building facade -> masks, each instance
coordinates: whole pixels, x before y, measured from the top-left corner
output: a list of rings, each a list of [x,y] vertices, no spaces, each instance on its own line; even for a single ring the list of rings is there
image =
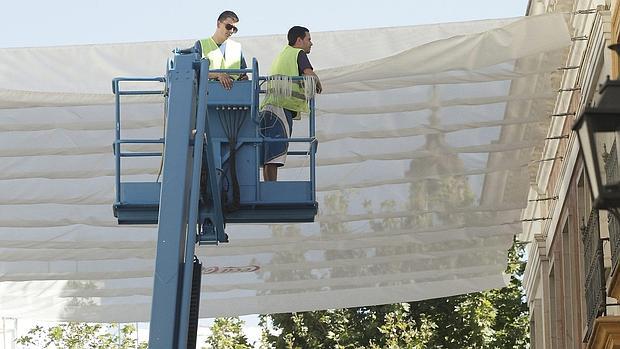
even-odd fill
[[[576,0],[531,0],[528,6],[528,16],[552,12],[565,13],[572,35],[572,44],[566,54],[566,64],[558,69],[558,93],[546,140],[529,194],[529,204],[524,212],[522,240],[528,242],[528,260],[523,282],[530,311],[531,349],[556,348],[620,348],[620,267],[620,223],[606,211],[593,209],[589,185],[583,164],[576,135],[571,129],[574,120],[591,103],[596,101],[600,87],[608,77],[617,78],[619,65],[617,54],[606,47],[620,40],[620,24],[617,0],[586,1]],[[609,178],[617,174],[616,147],[614,143],[605,145],[606,174]]]

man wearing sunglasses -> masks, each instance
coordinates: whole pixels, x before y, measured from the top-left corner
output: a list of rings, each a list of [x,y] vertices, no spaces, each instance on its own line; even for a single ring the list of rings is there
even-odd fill
[[[224,11],[219,15],[215,32],[211,37],[196,41],[194,48],[195,52],[201,53],[203,58],[208,58],[210,62],[209,69],[246,69],[247,65],[243,56],[240,43],[229,38],[238,31],[238,27],[239,17],[232,11]],[[232,88],[233,80],[244,80],[248,78],[246,74],[236,75],[231,75],[224,73],[209,73],[209,79],[219,80],[223,87],[227,89]]]

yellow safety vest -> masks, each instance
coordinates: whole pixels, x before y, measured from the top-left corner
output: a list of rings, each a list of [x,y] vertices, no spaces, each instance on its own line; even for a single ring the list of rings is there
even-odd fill
[[[241,44],[230,39],[226,40],[225,54],[223,54],[220,48],[212,38],[200,40],[201,44],[203,58],[208,58],[210,63],[209,65],[209,69],[240,69],[241,65]],[[238,77],[238,74],[233,77]]]
[[[269,85],[267,88],[267,95],[261,106],[261,108],[268,104],[277,106],[297,112],[308,113],[309,109],[307,98],[304,91],[304,81],[294,81],[292,83],[290,96],[280,96],[270,92]],[[287,44],[275,59],[272,64],[270,74],[272,77],[281,76],[287,76],[292,77],[299,76],[299,69],[297,61],[298,54],[302,49],[292,47]]]

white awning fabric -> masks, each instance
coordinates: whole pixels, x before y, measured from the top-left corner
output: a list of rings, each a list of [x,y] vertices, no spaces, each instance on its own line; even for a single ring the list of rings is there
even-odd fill
[[[201,317],[312,310],[420,300],[502,287],[507,251],[515,233],[519,233],[536,154],[543,143],[558,85],[557,68],[563,65],[571,35],[561,14],[531,17],[406,27],[314,33],[311,59],[325,89],[317,99],[318,175],[317,192],[320,208],[316,223],[289,225],[228,225],[230,244],[196,249],[203,263]],[[0,50],[0,316],[47,320],[146,321],[149,317],[154,266],[156,226],[118,226],[111,212],[114,193],[114,164],[111,144],[114,136],[114,110],[111,79],[120,76],[162,76],[172,48],[192,46],[192,40],[178,41]],[[130,101],[123,109],[126,135],[134,137],[160,137],[163,130],[163,108],[161,98],[149,98]],[[263,74],[286,41],[284,36],[240,37],[246,58],[257,57]],[[135,159],[124,162],[124,174],[133,179],[156,177],[159,159]],[[306,174],[308,162],[292,158],[281,172],[284,179],[294,179]],[[304,134],[304,119],[294,125],[294,134]]]

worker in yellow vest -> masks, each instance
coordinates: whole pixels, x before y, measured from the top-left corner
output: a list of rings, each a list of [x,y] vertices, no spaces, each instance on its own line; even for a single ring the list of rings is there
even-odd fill
[[[217,26],[213,35],[208,38],[196,41],[194,51],[209,59],[210,63],[209,69],[246,69],[247,65],[243,56],[240,43],[229,38],[238,31],[239,19],[237,15],[232,11],[227,10],[221,13],[217,20]],[[219,80],[223,87],[227,89],[232,88],[233,80],[242,80],[247,79],[247,74],[234,75],[223,73],[209,73],[209,78],[215,80]]]
[[[308,101],[317,93],[321,93],[322,87],[319,78],[314,72],[307,55],[311,50],[312,44],[310,32],[306,27],[294,26],[289,30],[287,35],[288,43],[275,59],[272,64],[267,89],[267,94],[261,106],[261,132],[265,137],[286,139],[290,137],[292,133],[293,119],[300,119],[300,113],[309,113]],[[277,181],[277,168],[284,165],[288,148],[288,142],[272,142],[264,144],[263,175],[265,181]],[[292,81],[289,77],[298,77],[303,76],[303,80]]]

